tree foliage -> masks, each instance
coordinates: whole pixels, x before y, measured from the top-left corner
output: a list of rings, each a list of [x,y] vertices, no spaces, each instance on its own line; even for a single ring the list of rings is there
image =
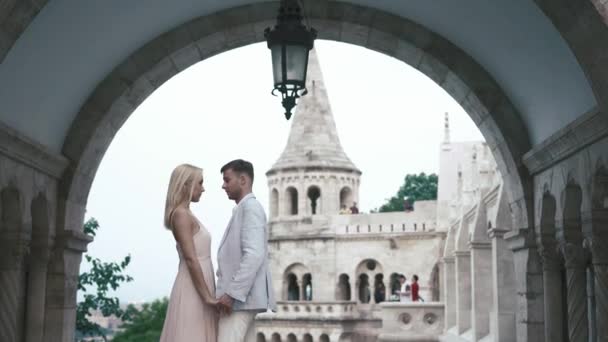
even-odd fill
[[[130,321],[122,325],[122,331],[115,335],[112,341],[115,342],[155,342],[159,341],[163,326],[168,306],[168,298],[163,298],[150,303],[143,304],[142,308],[136,311],[132,305],[129,306],[133,311]]]
[[[405,197],[413,205],[414,202],[420,200],[433,200],[437,198],[438,175],[434,174],[427,175],[423,172],[417,175],[415,174],[409,174],[405,176],[403,185],[397,191],[396,195],[386,200],[387,202],[374,211],[385,212],[404,211]]]
[[[134,280],[129,275],[125,274],[126,267],[129,265],[131,259],[130,255],[126,256],[120,263],[112,262],[104,262],[87,254],[85,257],[86,262],[91,265],[90,270],[79,275],[78,290],[84,292],[84,300],[78,303],[76,314],[76,328],[79,336],[97,336],[106,340],[106,331],[98,324],[89,320],[92,310],[100,310],[104,317],[108,317],[112,315],[124,321],[129,321],[133,310],[131,309],[124,310],[120,308],[119,298],[108,295],[110,290],[114,291],[122,284]],[[96,236],[96,232],[99,227],[98,221],[91,217],[84,225],[84,232],[92,236]]]

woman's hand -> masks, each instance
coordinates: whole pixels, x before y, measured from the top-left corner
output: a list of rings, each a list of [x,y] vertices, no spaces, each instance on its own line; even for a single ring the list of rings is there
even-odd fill
[[[218,302],[219,302],[217,299],[213,298],[209,298],[204,301],[205,304],[217,307],[218,306]]]

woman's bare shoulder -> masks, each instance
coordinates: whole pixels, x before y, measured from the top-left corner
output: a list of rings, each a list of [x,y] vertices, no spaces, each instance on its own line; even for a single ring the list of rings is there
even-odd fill
[[[187,208],[181,207],[177,207],[173,213],[172,218],[172,224],[173,228],[175,228],[190,227],[192,220]]]

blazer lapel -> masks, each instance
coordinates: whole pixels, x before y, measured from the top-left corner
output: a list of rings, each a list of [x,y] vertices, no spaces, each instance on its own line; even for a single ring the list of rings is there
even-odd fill
[[[222,239],[218,248],[218,254],[229,233],[229,232],[233,225],[233,223],[241,207],[241,204],[245,202],[249,197],[255,198],[253,194],[251,193],[247,195],[233,208],[232,216],[229,222]]]
[[[236,215],[237,209],[238,211],[238,206],[234,208],[231,218],[226,228],[218,249],[218,254],[221,249],[227,237],[232,226],[232,224]]]

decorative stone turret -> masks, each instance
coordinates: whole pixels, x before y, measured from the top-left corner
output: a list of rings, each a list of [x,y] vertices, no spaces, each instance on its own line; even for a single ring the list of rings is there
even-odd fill
[[[311,50],[309,59],[307,83],[308,94],[299,99],[287,144],[281,156],[267,173],[270,196],[270,220],[275,221],[281,218],[316,215],[332,215],[338,213],[341,205],[351,206],[354,202],[358,202],[361,171],[352,163],[343,150],[340,143],[318,60],[315,50]]]

